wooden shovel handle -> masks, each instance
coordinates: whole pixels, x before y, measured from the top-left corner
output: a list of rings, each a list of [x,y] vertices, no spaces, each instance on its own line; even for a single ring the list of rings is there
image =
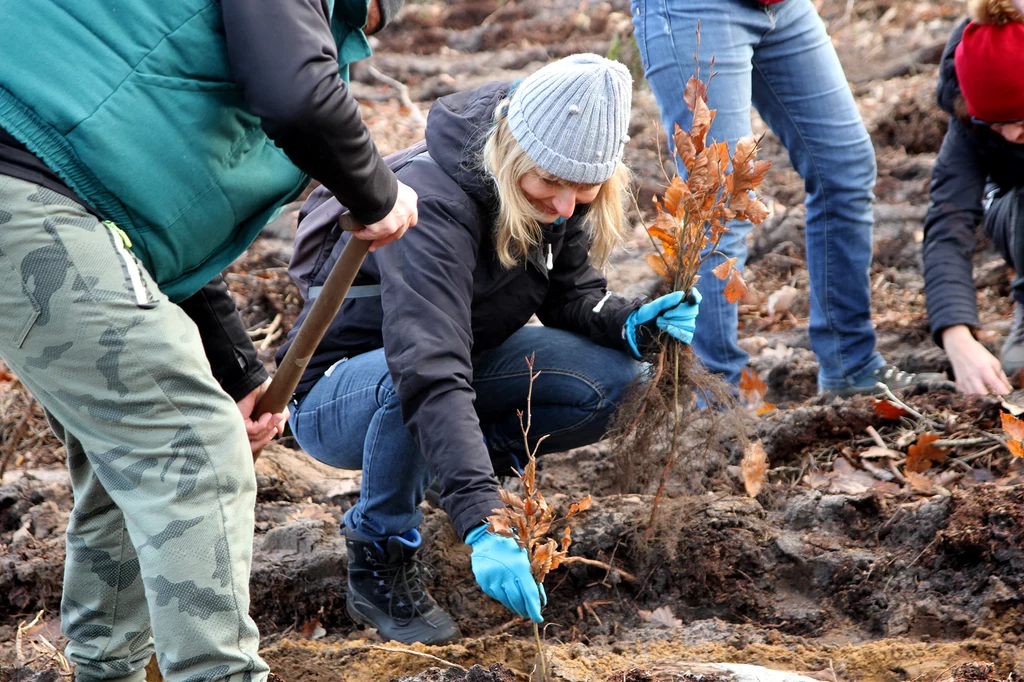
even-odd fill
[[[253,413],[255,417],[266,413],[276,414],[282,411],[287,405],[321,339],[338,312],[360,268],[372,242],[360,239],[350,238],[327,278],[279,366],[270,384],[258,402]],[[254,453],[255,460],[259,453]]]

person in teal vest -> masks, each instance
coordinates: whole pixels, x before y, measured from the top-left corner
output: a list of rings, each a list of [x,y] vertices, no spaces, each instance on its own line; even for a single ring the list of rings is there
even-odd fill
[[[0,1],[0,348],[0,358],[37,397],[65,448],[76,504],[69,520],[61,618],[78,680],[145,680],[145,665],[154,653],[165,680],[263,682],[270,671],[258,655],[258,631],[248,612],[256,485],[252,455],[281,429],[288,414],[252,414],[269,380],[218,273],[248,246],[268,220],[315,178],[344,200],[361,229],[354,234],[381,247],[417,223],[416,193],[396,179],[375,148],[346,84],[348,63],[371,54],[366,36],[388,23],[403,0],[180,0],[163,3],[98,0]]]

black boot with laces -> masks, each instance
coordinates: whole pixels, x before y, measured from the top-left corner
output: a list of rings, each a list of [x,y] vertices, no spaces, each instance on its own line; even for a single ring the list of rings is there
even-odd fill
[[[347,611],[350,617],[357,622],[376,628],[383,638],[409,644],[417,642],[430,645],[442,644],[461,637],[458,626],[427,592],[420,572],[424,565],[414,557],[421,544],[419,532],[413,529],[400,536],[389,537],[385,542],[373,542],[348,528],[344,528],[348,558]]]

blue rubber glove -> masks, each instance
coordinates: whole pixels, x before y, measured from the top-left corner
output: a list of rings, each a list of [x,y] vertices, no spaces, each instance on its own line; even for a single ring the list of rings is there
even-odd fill
[[[483,591],[520,616],[539,623],[544,621],[541,615],[542,597],[545,604],[547,600],[542,586],[538,586],[531,573],[528,554],[515,540],[487,532],[488,523],[471,530],[465,540],[472,548],[471,563],[474,576]]]
[[[630,351],[637,360],[643,357],[637,337],[637,328],[643,325],[653,323],[661,330],[687,345],[692,342],[697,317],[702,296],[696,288],[691,288],[693,304],[685,300],[686,292],[679,291],[668,294],[641,306],[629,315],[625,324],[625,335]]]

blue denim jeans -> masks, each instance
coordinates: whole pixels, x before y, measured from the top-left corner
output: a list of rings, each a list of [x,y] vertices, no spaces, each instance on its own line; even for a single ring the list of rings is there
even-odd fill
[[[535,352],[535,370],[540,372],[533,387],[531,441],[547,434],[538,454],[563,451],[595,442],[604,436],[614,412],[643,367],[625,353],[599,346],[581,335],[534,325],[520,329],[499,347],[473,356],[473,387],[476,393],[475,406],[484,438],[499,475],[512,473],[512,464],[525,463],[526,455],[517,410],[525,410],[530,377],[524,360]],[[292,410],[290,425],[299,445],[311,456],[331,466],[363,471],[360,499],[346,514],[344,525],[377,542],[419,526],[422,519],[418,506],[433,475],[403,421],[400,406],[386,362],[383,348],[344,360],[332,367]]]
[[[685,83],[695,73],[696,29],[700,20],[700,75],[704,81],[715,70],[709,91],[709,107],[718,111],[709,136],[733,147],[738,139],[752,133],[750,111],[752,104],[782,141],[806,187],[806,257],[810,280],[810,341],[819,363],[818,384],[825,389],[859,384],[885,361],[875,350],[875,332],[871,321],[869,269],[872,256],[873,192],[876,168],[872,145],[825,27],[810,0],[787,0],[767,7],[752,0],[632,0],[633,22],[641,59],[661,112],[664,129],[672,133],[675,122],[688,131],[692,119],[683,99]],[[724,283],[710,272],[725,257],[737,257],[736,267],[743,268],[746,258],[746,239],[752,226],[745,221],[732,223],[719,248],[723,255],[710,258],[701,271],[702,302],[693,347],[708,368],[737,384],[748,356],[737,344],[737,306],[724,300]]]

